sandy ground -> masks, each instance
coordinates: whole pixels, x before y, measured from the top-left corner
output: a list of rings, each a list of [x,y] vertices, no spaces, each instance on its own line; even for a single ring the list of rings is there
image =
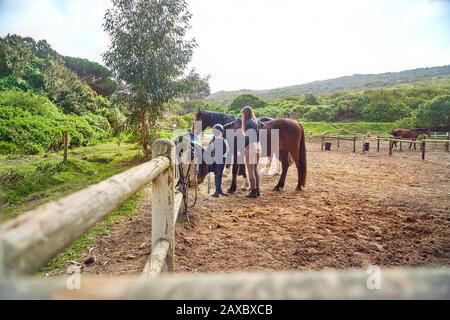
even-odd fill
[[[450,154],[437,149],[429,152],[425,161],[420,160],[420,151],[395,152],[391,157],[387,155],[387,148],[383,146],[380,152],[351,153],[351,143],[342,143],[339,152],[334,144],[332,152],[321,152],[319,143],[308,143],[308,180],[307,189],[300,193],[295,191],[296,173],[294,166],[290,168],[285,191],[279,193],[271,191],[279,178],[264,176],[262,180],[262,197],[257,199],[246,199],[243,190],[227,198],[212,198],[206,194],[206,185],[201,186],[199,202],[190,215],[195,227],[190,227],[181,219],[176,231],[176,272],[189,272],[274,271],[364,267],[372,264],[386,266],[450,265]],[[147,188],[139,216],[131,220],[123,221],[107,236],[96,239],[95,252],[97,262],[91,267],[86,268],[85,272],[111,275],[128,274],[138,274],[143,268],[150,252],[150,188]],[[230,184],[226,178],[225,187]]]

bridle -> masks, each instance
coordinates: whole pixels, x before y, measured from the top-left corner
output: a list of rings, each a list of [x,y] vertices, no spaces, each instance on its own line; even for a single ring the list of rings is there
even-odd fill
[[[195,180],[198,173],[197,166],[194,164],[192,162],[195,156],[195,151],[193,142],[191,142],[190,155],[190,161],[186,169],[182,163],[178,163],[178,171],[179,175],[178,180],[176,187],[177,190],[182,193],[183,197],[184,210],[183,214],[186,218],[186,220],[190,226],[194,226],[193,225],[190,220],[189,215],[189,209],[194,208],[197,202],[198,196],[197,191],[197,187],[194,187],[194,200],[192,205],[189,205],[189,187],[192,181],[191,178],[191,172],[194,173]]]

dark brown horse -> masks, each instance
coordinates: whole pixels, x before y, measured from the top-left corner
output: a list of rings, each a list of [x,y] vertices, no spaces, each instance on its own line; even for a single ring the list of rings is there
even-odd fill
[[[417,129],[394,129],[392,132],[392,136],[397,139],[405,139],[416,140],[419,136],[424,135],[430,136],[431,134],[431,130],[426,128],[419,128]],[[393,147],[397,147],[397,143],[395,140],[393,143]],[[411,149],[413,144],[413,143],[410,143],[409,149]],[[414,143],[414,149],[416,150],[416,143]]]
[[[271,149],[272,130],[278,130],[279,144],[279,159],[282,164],[282,173],[278,182],[274,189],[276,191],[280,191],[284,188],[287,174],[290,163],[289,158],[290,154],[296,165],[298,176],[298,182],[296,190],[300,191],[305,186],[307,173],[306,154],[305,140],[303,127],[296,121],[291,119],[276,119],[264,123],[264,129],[267,129],[267,154],[272,154],[273,150],[269,150]],[[199,164],[199,172],[197,178],[198,183],[202,183],[209,171],[208,167],[205,163]]]
[[[193,132],[197,134],[209,127],[211,127],[217,124],[222,124],[225,131],[225,138],[232,139],[233,137],[226,137],[226,130],[241,130],[241,119],[235,116],[222,113],[198,109],[195,118],[195,122],[201,122],[201,127],[193,125]],[[228,189],[228,193],[234,193],[237,189],[237,176],[240,175],[247,179],[245,165],[246,164],[238,163],[238,153],[244,154],[244,150],[239,150],[238,144],[235,136],[234,138],[234,142],[228,141],[229,145],[233,145],[235,147],[229,152],[233,155],[232,172],[232,179],[230,188]],[[208,172],[205,172],[205,176],[199,175],[198,183],[202,183]],[[257,119],[264,123],[264,122],[272,120],[272,118],[265,117]]]

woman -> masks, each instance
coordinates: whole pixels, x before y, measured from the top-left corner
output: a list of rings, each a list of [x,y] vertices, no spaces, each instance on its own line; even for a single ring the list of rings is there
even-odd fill
[[[251,198],[257,198],[260,194],[259,179],[259,175],[257,167],[259,161],[260,155],[259,134],[259,130],[261,127],[260,122],[256,118],[253,109],[249,106],[247,106],[242,109],[242,129],[245,135],[246,146],[245,151],[245,158],[248,175],[250,181],[251,189],[250,193],[245,196]]]

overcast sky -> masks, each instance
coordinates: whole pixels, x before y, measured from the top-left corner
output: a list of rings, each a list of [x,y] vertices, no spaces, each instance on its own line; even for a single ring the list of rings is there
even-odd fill
[[[193,17],[191,35],[196,38],[199,46],[196,50],[192,64],[201,74],[211,74],[212,91],[242,89],[264,89],[297,84],[358,73],[376,73],[450,64],[450,2],[430,0],[348,0],[311,1],[289,0],[188,0]],[[102,62],[101,55],[107,48],[108,39],[102,28],[103,16],[110,4],[110,0],[0,0],[0,34],[14,33],[39,39],[45,39],[59,52],[65,55],[76,56]]]

